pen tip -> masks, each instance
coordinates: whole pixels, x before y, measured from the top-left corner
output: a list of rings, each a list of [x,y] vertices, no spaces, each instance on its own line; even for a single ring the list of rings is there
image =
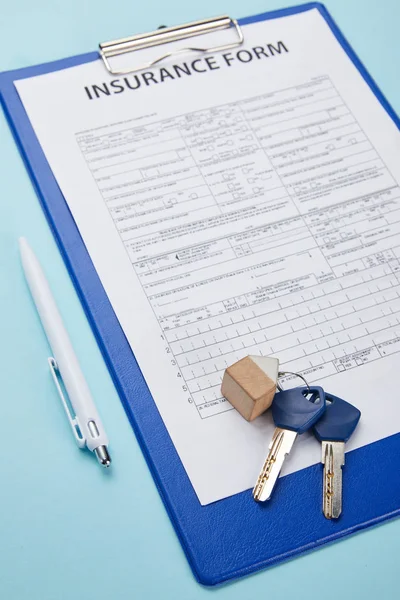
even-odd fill
[[[111,458],[105,445],[102,445],[95,449],[94,451],[96,455],[98,461],[102,466],[106,468],[110,467],[111,463]]]

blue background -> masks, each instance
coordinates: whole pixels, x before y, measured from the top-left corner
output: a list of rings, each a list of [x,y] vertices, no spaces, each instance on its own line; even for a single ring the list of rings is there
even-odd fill
[[[6,123],[0,113],[0,445],[1,458],[0,529],[0,598],[5,600],[156,599],[250,598],[259,595],[267,600],[280,597],[315,598],[373,598],[378,595],[386,600],[398,598],[398,559],[400,547],[400,521],[388,523],[269,570],[216,589],[203,588],[195,582],[151,478],[55,244]],[[244,5],[238,1],[206,0],[200,5],[150,0],[136,3],[127,0],[111,3],[104,0],[79,1],[19,0],[4,6],[4,0],[0,0],[0,72],[95,49],[98,42],[189,20],[225,13],[240,17],[286,6],[284,2],[249,0]],[[90,454],[77,451],[48,371],[46,358],[50,352],[26,288],[18,259],[17,236],[26,235],[39,256],[47,272],[79,358],[112,441],[114,464],[112,472],[101,472]],[[400,114],[399,42],[400,4],[397,0],[374,2],[369,0],[326,0],[327,7],[394,108]]]

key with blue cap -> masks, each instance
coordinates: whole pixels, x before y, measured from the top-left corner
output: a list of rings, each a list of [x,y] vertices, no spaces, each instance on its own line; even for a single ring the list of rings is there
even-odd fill
[[[298,435],[303,433],[312,427],[325,411],[326,402],[324,390],[318,386],[308,387],[299,387],[278,392],[275,396],[272,405],[272,415],[276,427],[269,448],[269,452],[255,486],[253,490],[253,499],[259,502],[264,502],[270,498],[286,457],[290,452]]]
[[[337,519],[342,511],[342,468],[345,462],[345,444],[353,433],[360,419],[361,413],[356,407],[336,396],[326,393],[326,410],[319,421],[314,426],[314,433],[316,437],[322,444],[322,462],[324,466],[323,477],[323,513],[327,519]]]

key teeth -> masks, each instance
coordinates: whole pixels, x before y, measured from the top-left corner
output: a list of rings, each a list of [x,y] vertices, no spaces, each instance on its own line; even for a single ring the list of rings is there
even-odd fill
[[[257,502],[267,500],[269,500],[270,496],[261,500],[262,493],[269,478],[275,459],[273,455],[271,458],[267,457],[257,481],[255,486],[253,490],[253,497]]]
[[[268,495],[270,496],[264,498],[262,497],[263,487],[259,488],[261,489],[253,490],[253,499],[258,503],[266,501],[270,499],[271,495]]]
[[[334,442],[324,441],[322,448],[322,463],[324,464],[323,475],[323,513],[326,518],[330,520],[339,518],[342,511],[342,468],[344,464],[344,443],[340,442]]]
[[[253,499],[258,502],[263,502],[270,499],[274,488],[282,467],[285,458],[290,452],[297,435],[294,431],[276,428],[271,442],[269,447],[269,451],[260,473],[253,491]]]
[[[275,461],[276,460],[272,460],[268,462],[270,463],[267,468],[263,468],[262,473],[261,473],[253,490],[253,496],[254,500],[258,502],[262,501],[269,500],[271,496],[271,494],[267,497],[263,498],[263,492],[270,475],[272,467]]]
[[[262,498],[262,494],[266,484],[270,476],[272,468],[276,461],[276,457],[281,447],[284,437],[284,432],[281,430],[275,430],[274,435],[269,447],[269,451],[260,473],[253,491],[253,499],[258,502],[269,500],[271,496],[270,493],[268,497]]]
[[[323,510],[324,514],[327,519],[333,519],[333,494],[334,496],[333,481],[334,475],[332,467],[333,459],[327,456],[328,452],[328,449],[326,449],[325,456],[326,461],[324,471],[324,480],[323,503]]]

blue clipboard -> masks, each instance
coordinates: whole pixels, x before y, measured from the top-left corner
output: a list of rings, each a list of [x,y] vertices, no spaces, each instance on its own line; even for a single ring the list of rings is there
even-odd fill
[[[326,520],[321,513],[321,465],[316,465],[288,476],[266,506],[255,503],[248,491],[203,507],[199,502],[157,409],[135,359],[103,288],[70,212],[13,84],[15,80],[34,76],[96,60],[100,57],[96,51],[80,56],[0,74],[0,94],[6,115],[50,225],[89,320],[167,511],[197,580],[206,585],[213,585],[257,571],[400,514],[400,469],[393,469],[393,457],[400,456],[400,433],[346,454],[344,509],[342,517],[336,522]],[[400,120],[361,63],[323,5],[314,3],[271,12],[239,20],[242,25],[316,9],[321,13],[339,42],[391,118],[400,129]]]

